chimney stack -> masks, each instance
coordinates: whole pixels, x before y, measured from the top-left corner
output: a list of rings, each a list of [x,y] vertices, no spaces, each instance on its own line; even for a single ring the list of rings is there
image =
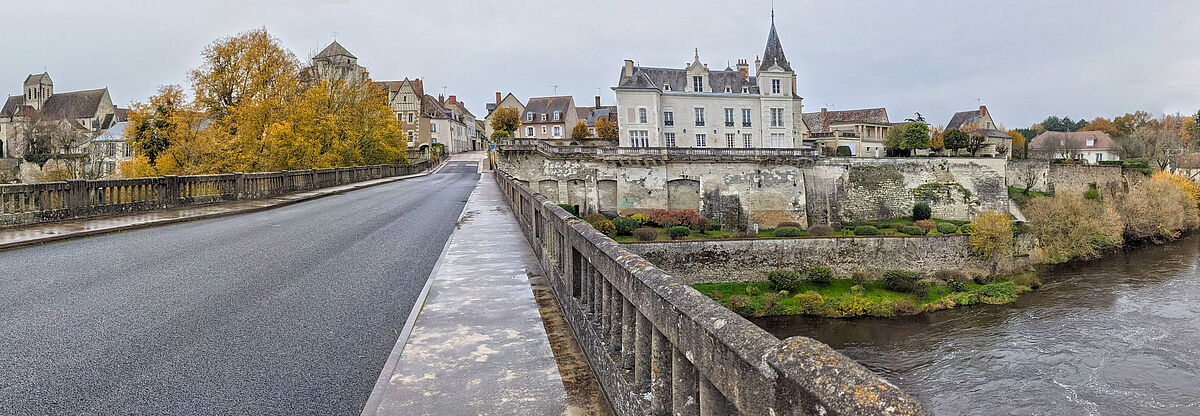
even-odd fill
[[[634,62],[631,60],[625,60],[624,63],[623,73],[623,77],[629,77],[633,75],[634,67]]]
[[[456,96],[454,95],[450,95],[448,98],[447,103],[451,105],[453,105],[457,103]]]
[[[982,105],[979,108],[979,112],[980,116],[985,116],[986,114],[986,106]]]
[[[439,104],[443,105],[444,106],[445,104],[445,100],[444,95],[439,93],[438,100]]]
[[[825,120],[827,117],[827,109],[824,107],[822,107],[820,112],[820,116],[822,120]]]
[[[601,98],[598,94],[596,97],[595,95],[595,107],[598,108],[601,106]]]
[[[495,94],[495,102],[498,106],[502,100],[501,93],[502,92],[497,91]]]
[[[740,73],[744,80],[748,80],[748,72],[749,66],[748,62],[744,59],[739,59],[737,65],[737,69],[739,73]]]

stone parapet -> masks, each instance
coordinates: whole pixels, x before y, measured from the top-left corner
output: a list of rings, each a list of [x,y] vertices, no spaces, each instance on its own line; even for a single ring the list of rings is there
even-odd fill
[[[795,337],[782,341],[671,276],[504,173],[494,175],[547,277],[568,322],[616,413],[623,415],[711,415],[724,414],[765,415],[928,415],[923,405],[884,379],[823,344],[807,338]]]

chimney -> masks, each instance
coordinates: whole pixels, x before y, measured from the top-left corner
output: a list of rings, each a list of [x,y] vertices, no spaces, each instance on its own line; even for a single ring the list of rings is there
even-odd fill
[[[820,112],[820,116],[822,120],[825,120],[827,117],[827,109],[824,107],[822,107]]]
[[[739,59],[737,65],[737,69],[739,73],[740,73],[744,80],[748,80],[748,72],[749,66],[748,62],[744,59]]]
[[[495,94],[495,102],[498,106],[502,100],[501,93],[502,92],[497,91]]]
[[[756,55],[755,67],[756,69],[761,67],[761,59]]]
[[[448,98],[447,103],[451,105],[453,105],[457,103],[456,96],[454,95],[450,95]]]
[[[601,106],[601,98],[598,94],[596,97],[595,95],[595,107],[598,108]]]
[[[624,63],[623,73],[623,77],[630,77],[633,75],[634,67],[634,62],[631,60],[625,60]]]
[[[979,108],[979,112],[980,116],[985,116],[987,112],[986,106],[982,105]]]
[[[443,106],[445,105],[445,101],[444,96],[443,94],[439,94],[438,99],[439,104],[443,105]]]

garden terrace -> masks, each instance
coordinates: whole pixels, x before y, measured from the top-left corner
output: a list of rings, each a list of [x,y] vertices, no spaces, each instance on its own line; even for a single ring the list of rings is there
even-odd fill
[[[495,178],[517,218],[592,369],[615,410],[620,415],[672,414],[691,415],[745,414],[750,415],[793,415],[928,414],[922,405],[889,382],[827,346],[802,336],[782,341],[652,265],[560,207],[499,171]]]

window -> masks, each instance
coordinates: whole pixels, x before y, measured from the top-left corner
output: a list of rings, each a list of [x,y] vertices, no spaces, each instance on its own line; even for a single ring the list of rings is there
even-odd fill
[[[749,92],[748,87],[743,87],[742,89],[742,93],[744,94],[748,94]]]
[[[561,117],[561,113],[559,111],[555,111],[553,115],[553,121],[560,121]]]
[[[561,137],[562,135],[562,126],[553,126],[553,130],[552,128],[554,138],[555,137]]]
[[[541,113],[540,116],[540,121],[547,121],[547,114],[545,113]]]
[[[407,121],[411,123],[412,121],[413,123],[413,113],[409,112],[407,117],[408,119]]]
[[[526,129],[526,136],[527,138],[531,138],[535,136],[536,134],[535,128],[529,125]]]
[[[664,83],[664,91],[671,91],[671,87],[669,83]]]
[[[532,112],[527,112],[526,117],[526,121],[528,121],[532,122],[534,119],[534,113]]]
[[[695,126],[705,126],[704,113],[704,108],[695,108]]]
[[[401,120],[402,121],[404,120],[403,113],[401,113],[397,112],[396,114],[397,120]]]
[[[703,83],[703,76],[693,76],[693,91],[698,92],[704,92]]]
[[[751,109],[742,109],[742,127],[751,127]]]
[[[1086,142],[1086,146],[1090,147],[1095,145],[1095,140],[1093,139],[1087,139]]]
[[[128,158],[132,156],[132,154],[130,146],[126,145],[122,145],[123,150],[123,154],[125,158]]]
[[[781,92],[781,84],[780,80],[775,79],[777,80],[772,80],[772,93],[775,94],[780,94]]]
[[[707,145],[706,138],[706,134],[696,134],[696,147],[706,147]]]
[[[732,91],[731,87],[730,86],[726,86],[724,89],[724,92],[727,93],[731,93]]]
[[[541,132],[543,135],[547,133],[547,126],[542,126],[541,128]],[[544,113],[543,116],[544,118]]]
[[[431,123],[431,132],[434,133],[438,132],[438,125],[435,123]]]
[[[645,108],[639,108],[638,110],[639,122],[642,123],[647,123],[648,121],[647,113],[647,109]]]
[[[789,147],[785,141],[785,137],[784,133],[771,133],[771,143],[772,147],[782,148],[783,147]]]
[[[105,152],[106,156],[112,157],[116,155],[115,143],[106,143],[105,148]]]
[[[752,146],[752,134],[743,134],[743,146],[746,148],[751,148]]]
[[[784,124],[783,119],[783,108],[770,108],[770,115],[771,127],[783,127]]]
[[[733,133],[727,133],[726,136],[726,143],[728,148],[734,148],[735,146],[735,134]]]
[[[734,127],[734,108],[724,108],[725,122],[725,127]]]
[[[1096,156],[1096,162],[1100,162],[1104,161],[1104,154],[1102,153],[1097,153]]]
[[[648,131],[642,130],[630,130],[631,142],[631,147],[649,147],[648,140]]]
[[[673,118],[673,112],[671,111],[665,111],[663,115],[664,125],[667,126],[672,126],[674,125]]]
[[[664,133],[664,142],[666,147],[676,147],[676,140],[675,133]]]

